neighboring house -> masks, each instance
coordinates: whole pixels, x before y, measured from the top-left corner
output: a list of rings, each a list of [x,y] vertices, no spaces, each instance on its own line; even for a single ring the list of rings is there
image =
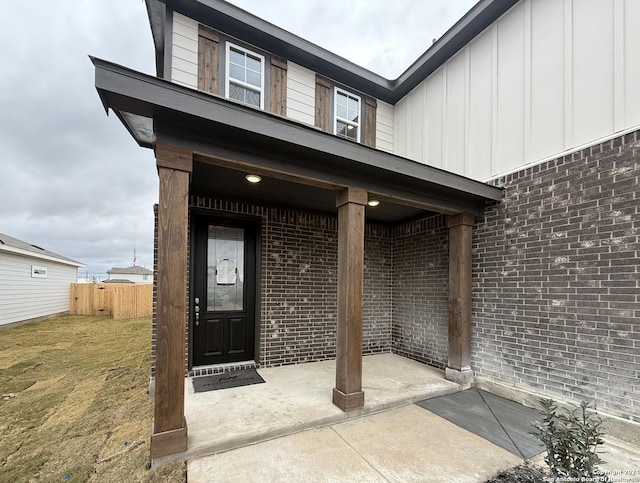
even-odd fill
[[[70,308],[70,284],[77,282],[78,268],[86,266],[81,263],[4,234],[0,233],[0,325],[68,312]]]
[[[388,80],[221,0],[146,0],[156,53],[157,78],[94,57],[96,86],[105,108],[113,110],[140,146],[154,149],[160,185],[157,212],[157,315],[154,319],[155,416],[150,450],[154,458],[186,449],[187,431],[183,409],[184,374],[195,375],[220,370],[221,364],[273,366],[337,358],[334,403],[345,411],[362,406],[361,354],[392,352],[444,369],[447,378],[462,383],[504,384],[567,400],[591,399],[603,410],[631,420],[640,420],[638,290],[640,132],[640,58],[633,47],[640,45],[640,1],[481,0],[396,80]]]
[[[139,266],[132,266],[124,268],[112,268],[107,271],[108,279],[104,283],[153,283],[153,271]]]

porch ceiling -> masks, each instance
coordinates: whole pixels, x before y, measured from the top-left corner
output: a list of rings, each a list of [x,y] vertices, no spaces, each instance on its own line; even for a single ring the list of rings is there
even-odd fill
[[[336,214],[336,196],[335,191],[319,187],[302,184],[266,175],[261,172],[262,180],[259,184],[250,184],[244,178],[248,171],[229,168],[203,162],[195,162],[193,170],[192,187],[192,194],[200,196],[211,196],[223,199],[287,208],[294,208]],[[424,210],[386,200],[376,207],[366,207],[366,220],[387,223],[391,223],[410,218],[429,215]]]
[[[191,191],[234,199],[335,212],[335,191],[350,186],[364,189],[384,203],[375,210],[368,210],[369,217],[381,221],[393,222],[430,211],[450,214],[464,212],[482,214],[486,200],[501,200],[501,189],[334,136],[278,116],[137,72],[103,60],[92,58],[96,71],[96,87],[106,110],[112,109],[141,146],[151,148],[154,142],[185,148],[195,153]],[[265,183],[248,189],[243,177],[246,172],[255,172],[263,176]]]

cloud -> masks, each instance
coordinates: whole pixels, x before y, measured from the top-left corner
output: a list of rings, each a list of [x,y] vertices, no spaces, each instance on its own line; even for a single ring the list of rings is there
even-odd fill
[[[93,67],[87,55],[102,56],[147,72],[153,72],[153,48],[143,3],[119,0],[106,3],[69,1],[43,2],[36,9],[29,2],[12,2],[9,7],[12,23],[6,23],[0,34],[1,44],[12,47],[4,49],[3,62],[6,68],[0,82],[0,143],[3,147],[0,181],[0,231],[86,263],[91,272],[103,273],[113,265],[131,263],[133,244],[137,246],[139,264],[152,265],[153,204],[157,198],[157,179],[151,152],[138,148],[114,116],[106,117],[93,85]]]

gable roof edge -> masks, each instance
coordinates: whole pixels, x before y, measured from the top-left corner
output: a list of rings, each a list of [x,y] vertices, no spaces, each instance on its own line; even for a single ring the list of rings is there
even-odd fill
[[[223,0],[146,0],[150,23],[158,26],[160,9],[152,7],[163,3],[172,9],[225,33],[243,40],[301,65],[343,84],[391,104],[395,104],[507,11],[521,0],[481,0],[432,45],[395,80],[387,79],[338,55]],[[156,44],[157,56],[164,54],[157,49],[164,48]]]

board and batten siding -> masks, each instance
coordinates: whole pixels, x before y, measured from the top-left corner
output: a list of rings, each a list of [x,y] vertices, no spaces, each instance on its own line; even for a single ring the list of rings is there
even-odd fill
[[[394,140],[396,154],[479,180],[488,180],[558,156],[563,153],[639,128],[640,118],[640,57],[635,47],[640,45],[640,30],[636,27],[640,14],[640,2],[633,0],[522,0],[396,104]]]
[[[287,79],[287,98],[286,105],[287,107],[286,116],[291,119],[309,125],[314,125],[315,121],[315,72],[292,62],[288,62]]]
[[[0,325],[61,313],[68,312],[70,305],[70,283],[77,283],[77,267],[9,253],[0,253]],[[47,278],[32,278],[32,265],[47,268]]]
[[[174,11],[172,26],[173,30],[172,41],[171,68],[171,81],[181,85],[197,89],[198,85],[198,22]]]

